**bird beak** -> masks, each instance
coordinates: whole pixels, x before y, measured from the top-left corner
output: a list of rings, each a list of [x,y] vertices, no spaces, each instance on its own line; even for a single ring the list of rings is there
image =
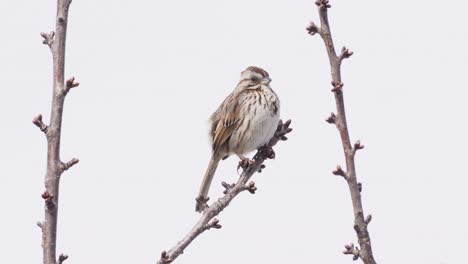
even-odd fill
[[[262,79],[261,82],[263,84],[267,85],[271,82],[271,78],[267,77],[266,77]]]

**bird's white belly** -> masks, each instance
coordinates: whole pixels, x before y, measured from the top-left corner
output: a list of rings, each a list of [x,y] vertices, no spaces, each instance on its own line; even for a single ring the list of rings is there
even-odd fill
[[[241,123],[238,129],[233,133],[229,143],[234,153],[240,155],[253,151],[268,143],[276,131],[279,120],[279,110],[274,114],[269,107],[265,107],[260,104],[254,104],[248,113],[246,113],[249,117]]]

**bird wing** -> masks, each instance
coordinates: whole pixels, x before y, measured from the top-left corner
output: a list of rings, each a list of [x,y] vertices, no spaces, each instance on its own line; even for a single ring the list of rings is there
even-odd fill
[[[227,97],[221,106],[217,114],[216,113],[213,115],[218,117],[217,120],[213,120],[212,134],[213,138],[213,150],[216,152],[218,148],[227,142],[232,134],[235,130],[239,123],[240,119],[240,111],[239,98],[242,93],[238,94],[233,93]]]

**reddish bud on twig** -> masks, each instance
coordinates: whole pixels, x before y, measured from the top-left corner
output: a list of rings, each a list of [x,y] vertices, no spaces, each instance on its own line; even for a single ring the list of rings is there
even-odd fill
[[[223,181],[221,184],[222,184],[222,185],[225,189],[223,192],[223,194],[225,194],[236,185],[234,184],[229,184]]]
[[[213,218],[213,220],[205,226],[206,230],[208,230],[212,228],[219,229],[223,227],[219,224],[219,220],[217,218]]]
[[[257,189],[256,185],[255,187],[255,182],[251,181],[250,181],[246,187],[246,190],[250,192],[251,194],[255,194],[255,192]]]
[[[161,253],[161,257],[159,263],[166,264],[168,264],[172,262],[174,260],[172,259],[168,256],[168,255],[166,251],[164,251]]]
[[[261,171],[267,166],[263,164],[261,165],[260,166],[260,167],[258,171],[258,173],[259,173],[263,172]]]
[[[336,122],[336,116],[332,111],[330,115],[326,120],[324,120],[330,124],[335,124]]]
[[[353,255],[353,259],[354,261],[358,259],[360,256],[360,251],[358,247],[354,246],[353,242],[348,245],[345,245],[345,251],[343,251],[343,254]]]
[[[66,81],[65,92],[67,92],[71,89],[79,86],[79,83],[77,82],[75,82],[75,77],[72,77]]]
[[[48,32],[50,33],[46,33],[42,32],[40,33],[41,35],[44,39],[42,43],[49,46],[50,48],[52,45],[54,40],[55,34],[55,32],[53,31]]]
[[[335,92],[336,92],[340,90],[341,90],[344,85],[344,84],[340,82],[332,81],[331,83],[334,88],[330,91]]]
[[[334,175],[341,176],[346,178],[346,174],[341,167],[342,166],[337,165],[336,169],[332,172]]]
[[[40,114],[38,115],[34,118],[32,122],[43,132],[46,133],[47,131],[48,126],[43,123],[42,119],[42,115]]]
[[[319,8],[323,10],[324,9],[330,8],[332,6],[330,5],[328,0],[317,0],[315,3]]]
[[[45,192],[41,194],[41,196],[45,201],[46,206],[49,208],[50,208],[54,205],[53,202],[54,195],[51,194],[47,191],[45,191]]]
[[[341,61],[344,59],[346,59],[352,56],[353,54],[354,53],[345,47],[343,47],[341,51],[341,54],[340,54],[338,59]]]
[[[58,264],[62,264],[67,258],[68,260],[68,255],[60,254],[58,260]]]
[[[307,27],[306,28],[306,29],[308,33],[309,34],[313,36],[314,34],[315,36],[315,34],[320,32],[320,28],[313,22],[310,22],[309,26]]]
[[[364,144],[363,146],[359,140],[357,140],[354,145],[354,151],[356,151],[364,148]]]
[[[372,215],[370,213],[365,219],[365,222],[367,226],[371,221],[372,219]]]

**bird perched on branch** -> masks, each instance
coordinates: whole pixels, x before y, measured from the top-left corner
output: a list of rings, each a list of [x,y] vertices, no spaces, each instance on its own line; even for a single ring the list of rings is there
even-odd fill
[[[233,92],[227,97],[210,118],[211,127],[210,132],[212,143],[212,156],[202,182],[196,202],[196,212],[202,212],[206,206],[208,192],[219,161],[226,158],[232,154],[236,154],[244,164],[253,162],[244,156],[244,154],[251,152],[267,144],[274,134],[276,130],[279,120],[279,112],[280,106],[278,97],[269,85],[271,81],[268,73],[264,70],[258,67],[252,66],[241,72],[241,77],[239,82]]]

